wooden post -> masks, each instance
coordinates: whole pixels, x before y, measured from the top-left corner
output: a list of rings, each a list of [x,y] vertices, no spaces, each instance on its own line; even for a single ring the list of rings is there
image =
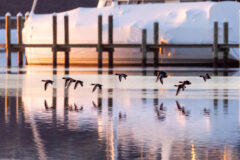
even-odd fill
[[[22,43],[22,28],[23,27],[22,23],[23,25],[22,20],[22,15],[23,14],[19,13],[17,15],[17,41],[20,46]],[[21,48],[18,52],[18,66],[21,67],[23,66],[23,53]]]
[[[24,25],[27,20],[29,16],[29,12],[27,12],[26,11],[25,16]],[[25,64],[28,65],[28,62],[26,56],[26,51],[24,47],[25,53]]]
[[[147,33],[146,29],[143,29],[142,32],[142,63],[143,67],[146,67],[147,63],[147,45],[146,47],[147,39]]]
[[[26,12],[25,15],[25,22],[27,20],[29,16],[29,12]]]
[[[213,66],[214,68],[218,67],[218,22],[214,22],[214,32],[213,37],[214,35],[213,40]]]
[[[113,17],[111,14],[108,18],[108,42],[109,44],[113,44]],[[113,49],[111,49],[108,51],[109,57],[109,62],[108,60],[109,68],[113,68]]]
[[[155,22],[154,25],[154,44],[157,45],[158,45],[159,41],[159,26],[158,22]],[[157,67],[159,62],[159,49],[156,49],[154,52],[154,67]]]
[[[53,44],[52,48],[53,54],[53,68],[56,68],[57,66],[57,17],[55,12],[52,17],[52,21],[53,33]]]
[[[5,17],[5,21],[6,37],[6,61],[7,67],[11,67],[11,15],[8,11],[8,13],[6,13]]]
[[[223,65],[225,68],[228,67],[228,60],[229,48],[225,48],[223,54],[224,52],[223,57]],[[228,22],[225,22],[224,25],[224,44],[228,44],[229,39],[228,41],[229,38],[228,35]]]
[[[98,68],[102,68],[102,15],[99,15],[98,18]]]
[[[64,32],[65,44],[66,48],[69,44],[69,18],[67,14],[64,16]],[[65,69],[68,68],[69,68],[69,52],[67,49],[65,52]],[[68,71],[67,69],[66,71]]]

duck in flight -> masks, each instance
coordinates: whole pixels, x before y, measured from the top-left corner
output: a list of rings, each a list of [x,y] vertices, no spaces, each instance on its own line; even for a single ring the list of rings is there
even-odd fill
[[[199,76],[203,78],[203,79],[205,83],[207,79],[211,79],[210,75],[207,73],[205,75],[201,75]]]
[[[45,82],[44,87],[45,92],[46,91],[49,84],[53,84],[54,81],[50,80],[42,80],[42,82]]]
[[[65,89],[67,87],[68,83],[72,78],[70,77],[64,77],[61,79],[65,79]]]
[[[92,92],[94,92],[98,87],[100,91],[102,89],[102,85],[97,83],[95,84],[90,84],[94,86]]]
[[[68,89],[73,82],[76,82],[76,80],[72,78],[69,80],[68,81],[66,88]]]
[[[176,96],[177,96],[182,88],[183,92],[186,87],[184,84],[177,84],[179,85],[175,85],[173,86],[177,87]]]
[[[75,84],[74,89],[76,89],[79,83],[80,84],[82,88],[83,86],[83,81],[79,80],[76,80]]]
[[[118,74],[120,73],[116,73],[115,76],[116,74],[119,78],[120,83],[123,77],[126,81],[126,79],[128,75],[123,73]]]
[[[161,84],[163,84],[163,78],[167,78],[168,76],[166,72],[162,71],[155,71],[154,73],[157,77],[156,81],[157,83],[159,79],[160,80]]]

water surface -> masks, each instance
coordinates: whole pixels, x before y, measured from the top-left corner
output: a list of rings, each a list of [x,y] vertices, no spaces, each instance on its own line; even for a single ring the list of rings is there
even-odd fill
[[[68,90],[64,88],[64,82],[61,78],[65,75],[63,67],[57,70],[58,74],[53,76],[51,67],[27,67],[22,69],[13,68],[8,70],[0,67],[0,115],[0,159],[7,159],[133,159],[230,159],[240,159],[240,107],[239,102],[240,90],[240,77],[237,69],[221,70],[216,71],[209,68],[159,68],[167,71],[170,76],[164,80],[164,84],[156,83],[153,74],[154,68],[117,68],[111,71],[117,73],[124,72],[129,74],[126,81],[119,82],[117,77],[109,73],[108,69],[103,69],[102,75],[94,68],[69,68],[70,76],[84,81],[84,87],[74,90],[72,85]],[[185,91],[176,96],[176,89],[175,84],[182,80],[190,80],[193,84],[187,87]],[[41,79],[52,79],[56,82],[45,91]],[[91,83],[103,83],[103,90],[92,93]],[[207,72],[212,75],[212,79],[206,82],[197,76]],[[177,108],[177,104],[184,108],[188,114],[184,114]],[[160,110],[161,103],[164,109]]]

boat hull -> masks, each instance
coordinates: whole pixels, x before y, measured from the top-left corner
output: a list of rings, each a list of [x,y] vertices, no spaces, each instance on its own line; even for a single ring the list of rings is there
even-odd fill
[[[193,3],[159,4],[133,5],[86,9],[80,8],[57,14],[57,44],[64,44],[64,16],[67,12],[69,16],[69,44],[97,44],[98,34],[98,26],[97,28],[98,15],[103,15],[102,25],[103,43],[107,45],[108,39],[108,16],[113,14],[113,43],[122,44],[141,44],[142,40],[142,29],[147,29],[147,44],[153,44],[153,23],[157,21],[159,24],[159,43],[182,44],[208,44],[213,43],[213,22],[219,21],[219,36],[218,34],[219,43],[223,43],[223,22],[229,22],[229,42],[235,44],[239,44],[238,13],[240,7],[239,3],[233,2],[205,2],[197,3]],[[23,34],[24,43],[37,44],[52,44],[53,39],[52,34],[52,14],[40,15],[32,14],[25,23]],[[177,61],[188,62],[203,61],[207,62],[212,61],[213,57],[212,48],[191,49],[169,49],[165,48],[159,52],[159,62]],[[116,48],[114,52],[114,64],[119,65],[133,65],[142,63],[142,54],[139,48],[133,49]],[[91,65],[97,64],[97,53],[96,48],[71,48],[70,57],[70,64]],[[26,48],[26,55],[28,64],[52,64],[52,48]],[[229,59],[239,60],[239,54],[238,50],[230,50]],[[57,57],[58,64],[64,64],[64,53],[59,51]],[[153,62],[153,54],[149,51],[147,60],[149,64]],[[105,51],[103,54],[103,64],[108,62],[108,55]],[[220,60],[223,54],[219,54]],[[226,11],[224,14],[222,10]]]

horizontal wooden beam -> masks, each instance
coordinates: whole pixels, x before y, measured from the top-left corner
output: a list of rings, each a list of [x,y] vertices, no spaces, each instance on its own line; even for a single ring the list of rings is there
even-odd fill
[[[147,44],[147,48],[152,51],[152,50],[157,49],[162,47],[169,48],[212,48],[212,44],[156,44]],[[103,44],[103,48],[105,49],[122,48],[141,48],[141,44]],[[58,44],[57,47],[61,50],[65,48],[97,48],[97,44],[71,44],[67,45],[63,44]],[[52,46],[52,44],[12,44],[10,45],[14,48],[51,48]],[[229,48],[239,48],[239,44],[218,44],[218,45],[220,49]],[[0,48],[4,48],[6,47],[5,44],[1,43],[0,46]]]

